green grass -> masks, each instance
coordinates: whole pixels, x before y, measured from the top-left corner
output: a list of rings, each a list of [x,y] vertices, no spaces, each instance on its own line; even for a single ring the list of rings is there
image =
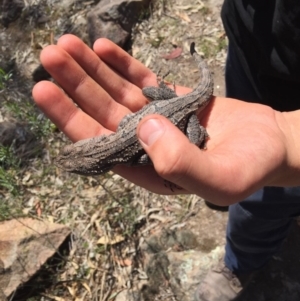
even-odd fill
[[[55,130],[56,130],[56,126],[47,118],[43,114],[38,111],[36,106],[33,102],[28,100],[25,100],[20,102],[12,101],[5,101],[3,105],[7,111],[11,113],[15,119],[16,119],[27,124],[32,132],[39,138],[47,137],[50,134]]]
[[[6,84],[12,76],[12,72],[9,72],[7,74],[4,70],[0,68],[0,91],[4,89],[6,86]]]
[[[20,169],[20,161],[15,155],[12,147],[9,147],[0,145],[0,190],[3,190],[7,191],[14,196],[18,195],[18,190],[19,192],[18,186],[16,183],[15,175]]]
[[[212,40],[204,38],[201,38],[198,44],[199,45],[200,45],[201,52],[203,53],[205,57],[215,57],[219,51],[220,52],[222,49],[226,49],[227,47],[227,40],[223,37],[221,37],[215,40]]]
[[[4,101],[3,107],[14,119],[25,124],[38,140],[46,140],[53,132],[55,128],[51,122],[40,113],[38,111],[35,105],[29,101],[18,102],[14,101]],[[15,196],[20,193],[21,187],[17,183],[14,177],[23,172],[26,168],[23,169],[23,160],[18,155],[15,149],[14,142],[9,146],[0,145],[0,189],[8,192]],[[29,151],[37,156],[42,152],[42,143],[28,150]],[[26,163],[29,163],[26,158]]]
[[[15,120],[31,132],[38,143],[31,143],[29,147],[24,147],[25,154],[21,151],[14,141],[9,145],[0,145],[0,221],[9,219],[23,215],[22,210],[23,204],[26,199],[26,192],[27,188],[22,181],[23,176],[31,167],[31,160],[27,157],[30,152],[30,157],[36,162],[36,167],[41,165],[41,156],[44,146],[43,141],[47,141],[53,134],[53,132],[56,128],[37,108],[31,99],[24,97],[26,99],[6,99],[5,95],[7,94],[8,82],[13,76],[12,72],[7,72],[0,68],[0,91],[3,91],[3,100],[1,104],[1,114]],[[40,178],[35,181],[39,183],[44,180]]]
[[[12,167],[15,168],[19,168],[20,164],[20,160],[14,155],[13,151],[12,146],[9,147],[0,145],[0,167],[4,168],[8,168]]]

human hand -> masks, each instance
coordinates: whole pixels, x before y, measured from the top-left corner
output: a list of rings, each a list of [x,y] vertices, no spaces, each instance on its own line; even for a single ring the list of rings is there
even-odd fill
[[[117,166],[113,170],[131,181],[152,191],[162,194],[185,193],[195,193],[219,205],[226,205],[240,200],[264,185],[283,185],[282,175],[290,175],[289,161],[292,157],[287,150],[287,143],[293,143],[284,133],[290,130],[282,114],[262,105],[250,104],[231,99],[214,98],[198,119],[206,127],[211,138],[207,143],[207,150],[203,151],[189,142],[186,136],[166,119],[158,115],[146,116],[138,126],[137,133],[143,146],[152,159],[154,166],[141,166],[137,167]],[[143,86],[156,85],[156,75],[113,43],[104,39],[96,41],[93,51],[74,36],[66,35],[59,40],[57,46],[52,45],[42,50],[41,59],[43,65],[67,94],[52,82],[40,82],[33,88],[33,96],[37,104],[54,123],[73,141],[111,133],[115,131],[121,119],[127,114],[138,110],[148,102],[140,91]],[[189,92],[188,88],[176,87],[176,93],[181,94]],[[165,183],[165,179],[177,185],[172,192]],[[76,107],[73,101],[82,109]]]

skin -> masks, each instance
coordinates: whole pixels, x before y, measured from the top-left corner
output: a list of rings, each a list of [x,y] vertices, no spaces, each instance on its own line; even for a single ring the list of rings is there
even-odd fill
[[[198,117],[201,124],[205,126],[211,138],[207,142],[207,149],[203,151],[188,141],[184,134],[162,116],[152,115],[145,117],[140,123],[137,129],[137,134],[143,147],[155,165],[138,167],[118,166],[112,170],[136,184],[156,193],[163,194],[194,193],[218,205],[228,205],[239,201],[264,186],[300,186],[300,148],[298,136],[300,129],[300,111],[285,113],[275,111],[269,107],[258,104],[251,104],[238,100],[220,97],[214,97],[208,106]],[[59,39],[58,43],[44,48],[40,57],[42,64],[55,80],[57,84],[47,81],[37,83],[32,92],[35,101],[42,111],[74,142],[83,139],[114,132],[120,121],[126,114],[137,111],[148,102],[140,91],[143,86],[157,85],[156,75],[142,64],[109,40],[101,39],[96,41],[92,50],[76,37],[71,35],[65,35]],[[176,92],[180,95],[187,93],[192,89],[176,86]],[[172,192],[166,184],[166,180],[175,184]]]

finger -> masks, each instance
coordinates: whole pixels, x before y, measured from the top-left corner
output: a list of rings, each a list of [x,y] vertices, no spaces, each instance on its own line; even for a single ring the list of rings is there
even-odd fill
[[[151,71],[140,62],[135,59],[111,41],[104,38],[96,40],[93,47],[96,54],[112,68],[115,70],[125,78],[140,88],[157,85],[157,78],[156,74]],[[188,93],[192,90],[186,87],[180,86],[176,86],[176,93],[180,95]],[[173,89],[173,83],[169,85]]]
[[[102,39],[100,47],[104,46],[107,50],[100,60],[95,51],[93,51],[78,38],[72,35],[65,35],[58,40],[58,45],[71,55],[78,64],[106,91],[111,95],[111,97],[121,104],[127,107],[134,112],[138,110],[148,102],[141,92],[141,87],[139,84],[141,78],[137,81],[135,77],[129,76],[131,72],[127,72],[127,69],[137,71],[139,76],[146,77],[147,81],[156,84],[155,75],[148,69],[115,44],[106,39]],[[114,59],[114,64],[107,64],[112,56]],[[142,68],[142,72],[138,71]]]
[[[45,68],[65,91],[80,107],[85,112],[105,127],[111,130],[115,130],[117,127],[120,121],[126,114],[130,113],[130,110],[114,101],[109,94],[100,87],[81,67],[68,53],[58,46],[50,45],[43,50],[40,57],[42,63]]]
[[[144,65],[108,39],[102,38],[97,40],[94,44],[93,48],[96,54],[107,64],[116,71],[135,85],[141,88],[151,85],[157,85],[156,75],[151,71]]]
[[[35,101],[39,107],[51,120],[61,130],[74,142],[79,140],[96,136],[103,134],[109,134],[111,132],[102,127],[98,122],[76,107],[72,100],[60,89],[53,83],[46,81],[41,81],[34,86],[32,93]]]

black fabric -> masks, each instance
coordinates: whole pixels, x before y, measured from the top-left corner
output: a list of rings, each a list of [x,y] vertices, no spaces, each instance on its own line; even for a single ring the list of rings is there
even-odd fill
[[[230,45],[235,48],[235,51],[253,87],[260,99],[260,102],[271,106],[275,109],[281,111],[288,111],[300,109],[300,0],[225,0],[223,6],[221,15],[225,29],[229,39]]]

